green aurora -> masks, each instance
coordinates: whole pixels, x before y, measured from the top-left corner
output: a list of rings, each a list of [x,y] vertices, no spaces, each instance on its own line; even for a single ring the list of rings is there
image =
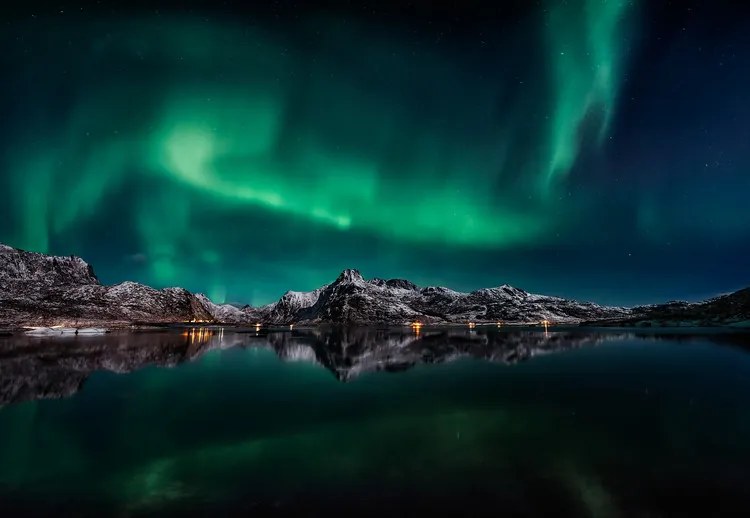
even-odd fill
[[[10,73],[6,94],[13,102],[5,129],[0,188],[11,195],[0,211],[0,241],[34,251],[84,255],[107,283],[131,278],[158,286],[181,285],[220,300],[266,303],[288,289],[311,289],[331,280],[342,267],[358,267],[367,275],[410,277],[417,282],[467,288],[511,282],[527,288],[560,293],[568,278],[550,272],[549,257],[565,256],[565,247],[608,237],[590,221],[601,220],[602,205],[621,211],[612,217],[625,218],[616,195],[600,201],[601,184],[574,177],[575,166],[597,160],[611,134],[639,7],[628,1],[584,0],[532,10],[515,24],[440,43],[401,23],[384,24],[351,16],[319,13],[281,22],[187,15],[74,18],[36,18],[18,23],[6,34],[3,64]],[[649,233],[655,236],[663,215],[655,214],[646,198],[638,212],[650,218]],[[596,272],[576,295],[600,294]],[[607,177],[606,166],[584,175]],[[539,280],[539,266],[549,274],[546,285]]]
[[[27,191],[21,219],[25,224],[17,241],[30,249],[47,251],[49,239],[96,213],[107,193],[133,181],[138,173],[189,191],[188,205],[204,203],[247,206],[291,216],[343,230],[367,231],[402,240],[506,246],[538,239],[551,231],[550,216],[558,207],[540,198],[539,185],[546,187],[568,172],[579,151],[578,133],[581,122],[594,110],[610,113],[616,94],[620,56],[614,39],[627,2],[587,2],[584,14],[556,9],[547,19],[549,70],[534,71],[550,83],[538,85],[535,97],[549,96],[548,113],[534,130],[539,136],[531,157],[510,149],[513,135],[528,114],[521,110],[504,120],[491,120],[492,113],[504,109],[497,105],[495,83],[455,84],[464,73],[459,62],[429,53],[410,60],[387,38],[363,34],[367,29],[328,21],[330,33],[318,52],[294,51],[278,34],[223,25],[211,27],[189,19],[162,25],[131,21],[103,37],[97,27],[92,28],[93,48],[87,49],[80,73],[97,72],[108,60],[129,61],[122,76],[78,100],[62,131],[50,136],[42,157],[35,145],[12,159],[17,192]],[[187,238],[186,209],[167,219],[150,205],[137,209],[136,220],[147,251],[167,254],[172,242]],[[420,118],[402,93],[430,96],[430,116]],[[510,190],[500,201],[481,179],[510,176]],[[347,54],[347,47],[358,38],[364,40],[355,47],[373,49],[361,60]],[[467,119],[479,133],[471,138],[459,136]],[[160,70],[143,85],[143,77],[151,67]],[[470,106],[455,101],[460,96],[476,101]],[[387,85],[383,90],[371,88],[378,79]]]

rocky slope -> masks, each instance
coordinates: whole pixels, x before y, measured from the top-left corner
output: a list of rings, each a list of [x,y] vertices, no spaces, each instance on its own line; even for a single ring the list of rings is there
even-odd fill
[[[364,279],[357,270],[349,269],[342,272],[336,280],[311,292],[288,291],[277,302],[257,308],[215,304],[203,295],[194,295],[181,288],[154,289],[137,283],[126,282],[113,286],[101,286],[90,265],[78,257],[56,257],[27,252],[0,245],[0,326],[120,326],[135,323],[157,324],[196,321],[244,325],[259,323],[270,325],[364,324],[453,323],[481,322],[577,324],[582,322],[607,325],[745,325],[750,324],[750,289],[698,304],[678,303],[632,308],[611,307],[530,293],[507,285],[464,293],[441,287],[420,287],[405,279]]]
[[[250,306],[245,306],[241,308],[230,304],[217,304],[213,302],[204,294],[197,294],[195,297],[204,307],[210,316],[210,320],[217,323],[236,324],[245,324],[258,322],[259,316],[258,311]]]
[[[536,323],[548,321],[554,324],[577,324],[615,326],[750,326],[750,288],[700,303],[675,302],[630,308],[602,306],[595,304],[535,294],[507,285],[477,290],[470,293],[459,292],[443,287],[420,287],[407,280],[399,279],[384,280],[380,279],[365,280],[358,271],[352,269],[343,271],[335,281],[312,292],[287,292],[278,302],[259,308],[232,309],[230,318],[225,319],[222,309],[210,311],[218,321],[236,323],[261,323],[274,325],[301,324],[313,325],[326,323],[347,324],[465,323],[470,322]]]
[[[556,323],[575,323],[585,320],[630,316],[630,310],[623,308],[607,307],[552,297],[532,294],[507,285],[464,293],[441,287],[419,287],[407,280],[399,279],[385,280],[381,279],[365,280],[358,271],[352,269],[343,271],[335,281],[312,292],[288,292],[277,302],[246,314],[261,322],[271,324],[291,324],[347,323],[356,324],[391,323],[400,324],[416,322],[427,323],[457,323],[476,322],[537,323],[544,320]]]
[[[696,327],[727,326],[750,327],[750,288],[745,288],[736,292],[698,303],[674,302],[633,308],[631,315],[623,318],[618,318],[585,322],[588,325],[655,327],[687,326]]]
[[[195,320],[208,320],[213,317],[198,298],[182,288],[170,288],[158,290],[132,282],[126,282],[112,286],[101,286],[91,266],[81,259],[73,256],[60,257],[28,252],[0,245],[0,326],[48,326],[57,325],[81,327],[92,325],[118,326],[133,323],[165,323]]]

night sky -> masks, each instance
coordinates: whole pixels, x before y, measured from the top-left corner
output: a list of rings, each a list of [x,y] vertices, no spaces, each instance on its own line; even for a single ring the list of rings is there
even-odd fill
[[[355,267],[367,277],[405,277],[419,284],[469,290],[507,283],[532,291],[619,305],[703,298],[750,285],[750,37],[748,12],[728,2],[586,0],[562,2],[350,2],[207,3],[45,4],[30,2],[3,12],[0,93],[0,242],[33,251],[84,256],[106,284],[130,279],[161,287],[176,285],[207,294],[218,302],[269,303],[288,289],[309,290],[333,280],[344,267]]]

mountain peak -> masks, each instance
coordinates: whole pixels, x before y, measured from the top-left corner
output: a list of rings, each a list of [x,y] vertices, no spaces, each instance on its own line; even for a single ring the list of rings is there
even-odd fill
[[[345,269],[341,273],[336,280],[337,283],[355,283],[364,282],[364,279],[358,269]]]
[[[417,285],[405,279],[391,279],[385,282],[386,286],[393,288],[396,288],[413,291],[417,291],[419,289]]]
[[[523,290],[514,286],[512,286],[508,284],[503,284],[499,286],[496,288],[510,294],[517,294],[515,295],[522,294],[520,295],[527,294],[524,289]]]
[[[482,296],[496,297],[498,296],[503,297],[524,298],[529,296],[530,294],[521,289],[515,287],[507,284],[504,284],[499,286],[491,288],[482,288],[471,293],[475,295]]]
[[[0,243],[0,279],[7,278],[9,282],[17,283],[22,282],[35,282],[52,286],[79,284],[98,284],[99,282],[91,266],[78,256],[53,256],[22,250]]]

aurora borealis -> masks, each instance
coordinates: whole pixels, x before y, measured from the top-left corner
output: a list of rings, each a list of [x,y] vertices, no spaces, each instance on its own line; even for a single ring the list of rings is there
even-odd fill
[[[741,259],[750,249],[748,100],[750,44],[737,11],[708,1],[675,6],[619,0],[581,0],[568,2],[511,3],[499,8],[472,1],[463,6],[410,4],[409,10],[385,3],[374,9],[332,2],[320,9],[283,2],[272,7],[177,5],[156,9],[129,3],[127,7],[29,6],[9,14],[3,30],[0,178],[0,241],[33,251],[83,255],[105,283],[132,279],[160,287],[179,285],[223,301],[259,304],[272,301],[287,289],[308,290],[330,281],[345,267],[357,267],[368,277],[405,277],[421,284],[439,284],[467,290],[508,283],[533,291],[625,304],[707,296],[749,284]]]

